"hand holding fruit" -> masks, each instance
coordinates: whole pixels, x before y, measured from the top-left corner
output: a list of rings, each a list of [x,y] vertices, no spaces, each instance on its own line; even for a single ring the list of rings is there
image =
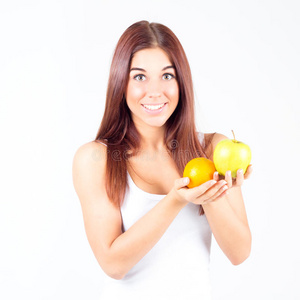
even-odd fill
[[[253,170],[253,168],[251,164],[247,167],[246,173],[244,175],[243,173],[243,169],[238,169],[237,172],[236,178],[232,178],[231,173],[231,171],[227,171],[225,172],[225,176],[219,175],[218,171],[214,173],[213,179],[217,181],[224,179],[227,183],[229,188],[234,187],[239,187],[243,185],[244,179],[248,179],[250,176]]]
[[[228,188],[235,186],[242,186],[244,179],[249,177],[252,171],[252,165],[250,165],[251,157],[251,152],[249,146],[236,140],[234,136],[233,140],[226,139],[218,143],[214,151],[213,162],[206,158],[202,157],[195,158],[189,161],[185,167],[181,181],[175,186],[175,190],[180,197],[179,198],[198,204],[204,204],[214,200],[226,194]],[[184,195],[182,191],[185,184],[192,191]],[[184,184],[184,178],[188,179],[188,183]],[[226,180],[220,180],[220,177],[222,177]]]
[[[223,180],[218,181],[210,180],[200,185],[193,188],[186,188],[190,181],[188,177],[184,177],[179,179],[175,180],[174,186],[171,192],[176,200],[177,199],[180,203],[187,204],[190,202],[199,205],[206,204],[215,200],[219,197],[223,196],[228,189],[227,181]]]
[[[248,179],[253,169],[250,163],[251,159],[251,151],[249,146],[235,139],[234,131],[232,131],[234,138],[233,140],[228,139],[220,141],[216,146],[214,151],[213,158],[216,169],[219,172],[213,176],[215,180],[219,180],[219,177],[223,178],[227,181],[229,188],[233,186],[242,186],[244,179]]]
[[[198,157],[189,161],[185,167],[183,177],[175,181],[174,188],[173,187],[174,196],[179,200],[184,203],[191,202],[195,204],[205,204],[215,200],[219,197],[226,193],[226,191],[228,188],[226,181],[224,180],[217,181],[212,179],[215,171],[216,171],[213,162],[206,158],[202,157]]]

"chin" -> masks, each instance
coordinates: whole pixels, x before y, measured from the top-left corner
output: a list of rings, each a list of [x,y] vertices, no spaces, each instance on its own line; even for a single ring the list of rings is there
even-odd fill
[[[137,118],[133,118],[133,121],[137,127],[141,127],[141,128],[146,126],[156,128],[164,127],[168,119],[164,116],[156,117],[144,118],[140,116],[140,117]]]
[[[166,124],[166,120],[162,120],[160,121],[152,121],[146,122],[147,124],[148,125],[152,127],[156,127],[158,128],[162,127]]]

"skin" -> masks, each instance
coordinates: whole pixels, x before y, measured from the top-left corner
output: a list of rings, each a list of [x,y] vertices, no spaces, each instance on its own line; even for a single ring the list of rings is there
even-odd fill
[[[142,50],[136,53],[132,60],[128,86],[125,94],[127,103],[131,111],[133,120],[141,136],[141,150],[137,156],[130,158],[128,171],[133,180],[138,187],[149,193],[166,195],[160,202],[126,231],[122,232],[122,220],[120,210],[113,205],[107,195],[105,189],[106,147],[100,143],[91,142],[83,145],[76,151],[73,162],[73,183],[81,204],[86,233],[91,247],[98,262],[107,275],[116,279],[122,279],[134,265],[144,257],[160,239],[180,211],[189,203],[202,204],[207,219],[218,244],[230,261],[235,265],[239,264],[245,260],[249,255],[251,247],[251,235],[248,223],[241,190],[244,179],[249,177],[252,171],[251,165],[245,175],[239,174],[234,182],[228,172],[224,179],[215,174],[214,179],[192,189],[186,188],[189,178],[181,178],[174,162],[167,154],[163,139],[166,122],[177,106],[179,94],[174,68],[166,68],[172,65],[166,53],[158,48]],[[154,116],[146,114],[142,104],[168,103],[162,113]],[[212,141],[210,159],[217,143],[227,137],[216,133]],[[175,75],[174,77],[165,74]]]

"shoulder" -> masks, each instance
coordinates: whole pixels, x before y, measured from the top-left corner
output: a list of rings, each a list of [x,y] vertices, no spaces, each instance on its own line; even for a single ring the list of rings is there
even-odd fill
[[[206,149],[207,157],[212,160],[214,150],[216,146],[219,142],[223,140],[228,139],[228,137],[220,133],[206,133],[204,134]]]
[[[228,137],[220,133],[214,133],[211,141],[213,149],[214,149],[219,142],[223,140],[228,139]]]
[[[104,144],[98,142],[92,141],[87,143],[80,146],[76,151],[74,155],[73,164],[77,165],[84,164],[102,164],[107,161],[106,160],[106,156],[107,148]]]
[[[82,145],[77,149],[74,155],[72,167],[72,173],[74,186],[77,191],[81,188],[82,185],[87,185],[90,181],[90,183],[97,181],[103,181],[105,176],[106,160],[106,145],[93,141]]]

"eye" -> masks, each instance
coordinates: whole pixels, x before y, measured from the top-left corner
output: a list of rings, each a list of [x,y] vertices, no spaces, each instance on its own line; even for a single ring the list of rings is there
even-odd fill
[[[168,73],[167,73],[165,74],[164,74],[162,78],[164,79],[162,80],[170,80],[176,77],[172,74]]]
[[[145,81],[146,79],[145,75],[141,74],[137,74],[139,75],[135,75],[134,78],[135,80],[140,81]]]

